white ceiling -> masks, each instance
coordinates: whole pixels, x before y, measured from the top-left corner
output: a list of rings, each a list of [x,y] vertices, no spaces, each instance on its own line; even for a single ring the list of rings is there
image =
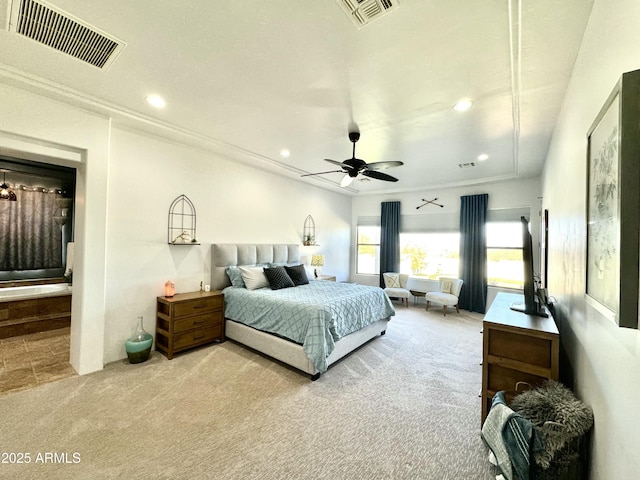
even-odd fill
[[[400,7],[358,30],[335,0],[311,1],[289,0],[196,0],[188,1],[128,0],[50,0],[51,4],[125,42],[126,48],[106,72],[7,30],[6,19],[11,0],[0,0],[0,78],[114,117],[120,123],[163,126],[167,132],[188,132],[193,139],[212,145],[236,159],[326,188],[361,194],[418,190],[539,175],[591,8],[593,0],[523,0],[521,8],[517,0],[399,0]],[[335,169],[324,158],[342,161],[352,156],[347,133],[354,124],[361,132],[355,155],[368,162],[399,160],[405,165],[384,171],[400,179],[396,184],[377,180],[355,181],[347,191],[338,187],[342,174],[300,178],[301,174]],[[168,104],[162,111],[151,108],[144,100],[151,92],[163,96]],[[473,100],[473,107],[464,114],[451,109],[461,97]],[[475,162],[476,167],[461,169],[457,164]],[[476,158],[483,152],[491,157],[482,163]],[[284,147],[292,152],[289,158],[279,156]]]

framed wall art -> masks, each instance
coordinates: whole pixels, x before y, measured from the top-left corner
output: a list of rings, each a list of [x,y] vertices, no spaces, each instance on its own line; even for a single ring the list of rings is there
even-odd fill
[[[622,327],[638,328],[639,270],[638,266],[640,243],[639,223],[640,201],[640,70],[623,74],[587,133],[587,185],[586,212],[587,246],[586,285],[585,298],[587,303]]]
[[[549,213],[548,209],[544,209],[542,214],[541,225],[541,275],[540,282],[542,288],[549,288],[548,273],[548,260],[549,254],[548,250],[549,244]]]

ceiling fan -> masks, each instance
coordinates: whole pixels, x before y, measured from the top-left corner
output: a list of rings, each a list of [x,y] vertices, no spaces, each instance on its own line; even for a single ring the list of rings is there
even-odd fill
[[[339,186],[346,187],[360,174],[371,178],[386,181],[395,182],[399,179],[385,173],[378,171],[393,167],[402,166],[404,162],[398,161],[387,161],[368,163],[355,157],[355,145],[361,134],[357,131],[349,132],[349,139],[353,144],[353,149],[352,158],[341,162],[329,159],[323,160],[341,167],[341,170],[336,170],[307,174],[302,175],[302,177],[332,173],[346,173]]]

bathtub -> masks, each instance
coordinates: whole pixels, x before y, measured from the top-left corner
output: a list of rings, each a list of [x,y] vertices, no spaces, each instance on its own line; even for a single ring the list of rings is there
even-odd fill
[[[0,338],[7,338],[40,332],[70,327],[71,311],[72,287],[65,283],[61,284],[40,285],[0,288]]]
[[[38,285],[28,286],[12,287],[0,288],[0,302],[21,300],[29,298],[38,298],[67,295],[71,295],[72,291],[72,286],[66,283],[60,284]]]

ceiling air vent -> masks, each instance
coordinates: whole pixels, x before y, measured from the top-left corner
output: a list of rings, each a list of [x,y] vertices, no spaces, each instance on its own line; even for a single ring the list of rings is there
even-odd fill
[[[399,6],[399,0],[336,0],[355,25],[359,28],[363,27],[393,10]]]
[[[24,36],[104,70],[108,68],[125,47],[125,43],[115,38],[55,7],[42,0],[13,0],[12,5],[9,30]]]
[[[475,167],[475,162],[470,162],[466,163],[462,163],[458,164],[458,167],[462,169],[467,168]]]

